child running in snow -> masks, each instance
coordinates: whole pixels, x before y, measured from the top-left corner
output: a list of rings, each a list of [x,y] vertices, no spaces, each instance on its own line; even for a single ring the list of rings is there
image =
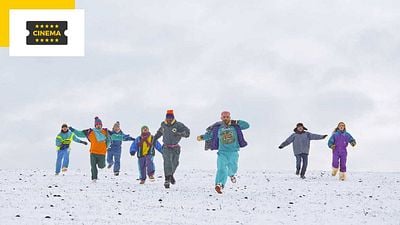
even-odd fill
[[[62,172],[66,172],[68,168],[69,163],[70,145],[72,141],[86,145],[89,144],[86,142],[81,140],[75,136],[75,134],[70,131],[67,124],[62,124],[61,131],[57,136],[56,139],[57,158],[56,163],[55,175],[59,174],[62,167]]]
[[[118,176],[120,171],[121,148],[122,142],[123,141],[134,141],[135,139],[131,137],[130,137],[129,133],[128,135],[124,134],[120,128],[120,124],[118,120],[113,126],[113,130],[108,133],[110,134],[112,140],[110,146],[107,151],[107,161],[108,165],[107,168],[112,168],[110,167],[114,166],[113,171],[115,176]]]
[[[163,153],[162,146],[158,141],[153,142],[154,136],[149,132],[149,128],[146,126],[141,127],[141,135],[137,137],[130,147],[130,153],[133,157],[137,152],[138,162],[138,166],[140,175],[139,180],[140,178],[140,184],[144,184],[146,179],[146,173],[151,181],[155,181],[154,175],[155,171],[155,167],[153,159],[155,154],[155,148],[162,154]]]
[[[90,148],[90,152],[91,174],[91,178],[93,182],[96,182],[98,178],[98,168],[102,169],[105,168],[105,156],[108,148],[112,139],[110,132],[107,128],[103,128],[102,122],[97,116],[95,119],[94,128],[91,128],[80,131],[70,127],[70,130],[77,136],[82,138],[86,137],[89,141],[91,143]]]
[[[346,179],[346,173],[347,151],[347,147],[349,143],[354,147],[356,143],[355,139],[346,131],[346,127],[345,123],[341,122],[340,122],[334,131],[328,142],[328,146],[332,149],[332,176],[336,176],[340,165],[340,170],[339,179],[343,181]]]
[[[206,129],[206,133],[197,137],[198,141],[206,140],[205,150],[211,149],[212,150],[218,150],[217,155],[217,172],[215,180],[215,191],[221,195],[226,182],[229,176],[232,183],[236,183],[236,175],[238,168],[239,149],[248,145],[244,138],[242,130],[248,129],[250,125],[246,121],[240,120],[231,120],[230,112],[225,111],[221,113],[221,121],[215,123]]]
[[[298,123],[294,129],[294,133],[285,140],[279,147],[279,149],[282,149],[293,142],[293,148],[294,154],[296,158],[296,175],[300,175],[301,179],[305,179],[305,175],[308,163],[308,158],[310,147],[310,140],[320,140],[325,138],[329,135],[320,135],[307,132],[308,129],[301,123]]]

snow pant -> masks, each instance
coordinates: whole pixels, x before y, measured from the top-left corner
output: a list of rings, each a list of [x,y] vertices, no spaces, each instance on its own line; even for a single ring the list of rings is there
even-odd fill
[[[179,164],[179,158],[181,150],[180,147],[168,148],[170,147],[163,146],[163,154],[164,173],[166,179],[169,176],[173,176]]]
[[[105,167],[105,155],[95,154],[91,153],[90,155],[91,171],[91,176],[92,180],[97,179],[98,179],[98,166],[101,169]]]
[[[142,180],[146,180],[146,174],[149,176],[153,176],[155,171],[155,166],[153,160],[153,156],[151,155],[148,155],[138,158],[138,163],[140,176],[139,179]]]
[[[299,171],[301,176],[303,176],[305,175],[308,163],[308,154],[305,153],[295,154],[296,160],[296,171]],[[300,171],[301,168],[301,173]]]
[[[347,151],[348,150],[344,151],[333,150],[332,165],[332,167],[337,169],[338,168],[340,167],[340,172],[346,172],[347,153]]]
[[[238,151],[218,151],[217,156],[218,154],[217,161],[217,172],[215,180],[215,184],[220,184],[224,186],[226,184],[228,176],[234,176],[236,173],[238,169],[238,161],[239,155]]]
[[[56,168],[55,173],[60,173],[62,167],[63,168],[68,168],[69,162],[69,158],[70,150],[69,148],[65,148],[67,149],[59,150],[57,151]]]
[[[121,153],[121,149],[109,149],[107,152],[107,163],[114,166],[113,169],[114,172],[119,172],[120,170],[120,165]]]

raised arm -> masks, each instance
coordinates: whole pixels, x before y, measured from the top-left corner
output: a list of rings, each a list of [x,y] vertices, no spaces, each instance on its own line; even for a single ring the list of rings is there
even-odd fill
[[[77,137],[82,138],[87,138],[88,134],[90,131],[90,129],[82,130],[82,131],[74,129],[75,128],[69,127],[69,131],[70,129],[72,133],[73,132]]]
[[[281,149],[292,143],[294,140],[295,134],[293,134],[287,138],[279,147]]]
[[[327,137],[327,135],[321,135],[317,134],[309,133],[309,139],[312,140],[319,140],[323,139]]]
[[[184,123],[179,123],[178,126],[178,135],[182,136],[183,137],[188,138],[190,135],[190,129],[183,124]]]

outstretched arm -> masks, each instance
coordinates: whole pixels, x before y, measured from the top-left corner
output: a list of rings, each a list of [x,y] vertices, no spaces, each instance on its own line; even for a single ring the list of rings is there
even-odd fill
[[[317,134],[309,133],[309,139],[312,140],[319,140],[323,139],[327,137],[327,135],[321,135]]]
[[[74,129],[73,127],[69,127],[69,131],[70,129],[72,133],[73,132],[77,137],[82,138],[87,138],[88,134],[90,131],[90,129],[82,130],[82,131]]]
[[[73,141],[79,143],[86,145],[87,145],[87,142],[85,141],[83,141],[76,137],[78,136],[76,135],[73,133],[72,132]]]
[[[287,138],[279,147],[281,149],[292,143],[294,140],[295,134],[293,134]]]

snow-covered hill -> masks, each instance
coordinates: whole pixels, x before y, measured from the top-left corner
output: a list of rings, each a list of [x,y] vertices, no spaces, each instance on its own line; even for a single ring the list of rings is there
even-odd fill
[[[349,179],[341,183],[327,172],[309,172],[305,181],[288,172],[241,171],[236,184],[228,183],[223,195],[216,194],[213,188],[214,171],[188,170],[178,170],[176,177],[178,183],[169,190],[163,188],[161,176],[153,183],[148,182],[144,185],[139,185],[134,173],[123,173],[118,177],[112,176],[110,170],[101,170],[98,183],[91,183],[88,171],[69,171],[63,176],[54,176],[51,171],[35,170],[0,170],[0,224],[135,224],[208,224],[360,224],[383,224],[400,225],[400,173],[348,173]]]

